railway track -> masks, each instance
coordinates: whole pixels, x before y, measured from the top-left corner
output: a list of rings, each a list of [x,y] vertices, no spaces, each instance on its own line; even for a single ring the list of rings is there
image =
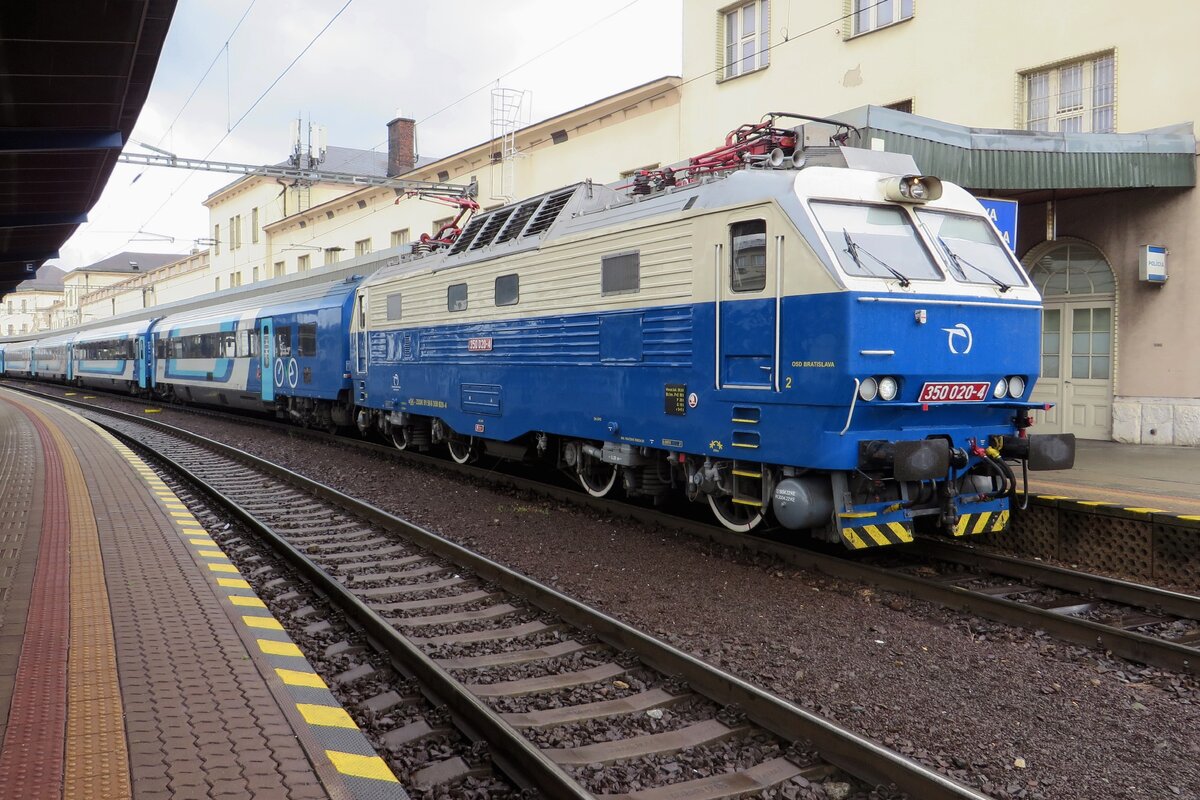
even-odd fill
[[[520,790],[535,789],[552,798],[717,798],[756,795],[778,786],[822,785],[826,793],[846,797],[983,798],[970,789],[742,681],[481,556],[318,483],[203,437],[116,411],[87,407],[86,415],[196,485],[259,536],[389,658],[403,679],[411,678],[430,702],[448,712],[409,721],[382,734],[389,753],[432,736],[444,736],[449,722],[470,745],[402,776],[420,791],[436,794],[468,778],[489,781],[481,761]],[[363,700],[371,708],[407,701],[397,690],[387,689]],[[340,679],[376,668],[367,659],[355,666],[339,661]],[[356,647],[335,641],[337,653],[352,656]],[[275,570],[250,570],[275,582]],[[232,541],[233,559],[245,543]]]
[[[1106,650],[1122,658],[1181,672],[1200,673],[1200,598],[1089,573],[1053,567],[1037,561],[1005,557],[945,540],[925,539],[908,548],[876,551],[867,554],[833,555],[763,537],[745,537],[712,525],[628,503],[591,497],[579,491],[489,469],[474,467],[365,441],[306,430],[303,435],[320,437],[412,463],[427,465],[652,524],[672,528],[734,548],[758,551],[797,566],[903,593],[1003,623],[1041,631],[1074,644]],[[235,416],[207,409],[204,413],[246,423]],[[281,432],[298,433],[295,427],[280,423]]]

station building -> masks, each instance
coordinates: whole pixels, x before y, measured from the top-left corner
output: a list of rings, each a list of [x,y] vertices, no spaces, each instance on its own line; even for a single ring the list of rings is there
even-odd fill
[[[1200,194],[1195,191],[1196,143],[1191,123],[1200,111],[1200,85],[1190,79],[1200,64],[1192,33],[1200,23],[1200,6],[1184,0],[1155,4],[1151,34],[1135,9],[1116,0],[964,4],[950,0],[827,0],[797,4],[788,0],[699,1],[684,3],[681,153],[711,149],[716,136],[775,110],[845,119],[861,128],[860,146],[910,152],[922,170],[963,185],[978,195],[1017,200],[1016,250],[1045,296],[1042,372],[1035,397],[1058,405],[1040,418],[1041,430],[1072,432],[1083,438],[1154,444],[1200,445],[1200,317],[1193,312],[1200,297],[1199,251],[1193,223],[1200,215]],[[1143,280],[1140,269],[1151,245],[1151,261],[1165,257],[1167,281]]]
[[[0,335],[12,337],[50,328],[51,309],[62,300],[64,271],[51,265],[45,265],[39,270],[37,275],[20,283],[0,300]]]

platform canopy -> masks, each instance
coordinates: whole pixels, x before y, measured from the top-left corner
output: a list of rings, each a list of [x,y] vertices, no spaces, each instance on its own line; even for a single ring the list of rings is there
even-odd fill
[[[53,2],[0,2],[0,295],[29,278],[67,241],[99,198],[146,99],[177,0],[123,0],[114,3],[91,0],[57,0]]]
[[[983,191],[996,196],[1019,196],[1030,201],[1041,195],[1060,197],[1120,189],[1162,187],[1194,187],[1196,183],[1196,140],[1191,122],[1138,133],[1079,134],[967,127],[877,106],[866,106],[832,116],[859,128],[861,140],[847,143],[868,148],[873,146],[912,155],[922,171],[976,191]]]

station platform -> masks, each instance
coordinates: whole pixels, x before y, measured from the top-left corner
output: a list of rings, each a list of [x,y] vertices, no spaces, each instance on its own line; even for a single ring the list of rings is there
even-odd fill
[[[1075,465],[1071,470],[1030,473],[1030,494],[1048,495],[1091,501],[1099,501],[1119,506],[1149,508],[1180,515],[1200,515],[1200,447],[1187,447],[1132,445],[1106,441],[1078,440]]]
[[[183,504],[134,453],[97,426],[70,411],[0,389],[0,795],[7,799],[154,798],[408,798],[395,777],[247,582]]]

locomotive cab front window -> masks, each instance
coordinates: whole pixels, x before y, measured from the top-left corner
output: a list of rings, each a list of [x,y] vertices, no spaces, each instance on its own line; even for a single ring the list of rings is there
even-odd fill
[[[995,285],[1006,291],[1009,286],[1025,286],[1027,282],[1008,249],[998,237],[994,229],[983,217],[921,208],[917,210],[918,218],[929,236],[941,248],[951,275],[959,282]]]
[[[730,285],[733,292],[753,292],[762,291],[766,286],[766,220],[750,220],[730,225],[731,242]]]
[[[903,209],[892,206],[857,205],[828,202],[812,202],[812,210],[843,271],[848,275],[899,280],[904,286],[911,280],[944,280],[943,276],[918,236],[910,217]]]

